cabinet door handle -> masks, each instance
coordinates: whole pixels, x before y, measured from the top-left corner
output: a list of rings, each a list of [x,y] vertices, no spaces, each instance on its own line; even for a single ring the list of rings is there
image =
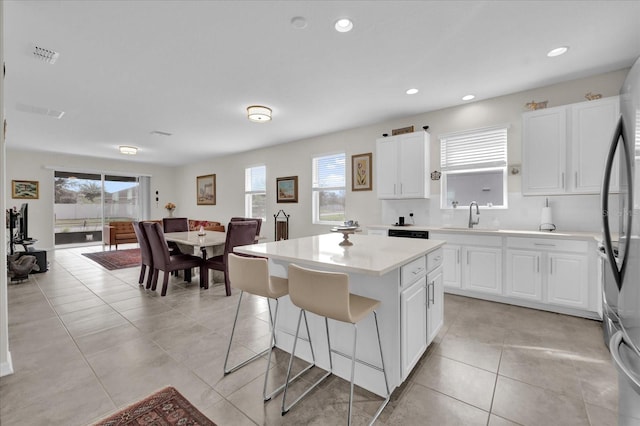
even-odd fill
[[[555,247],[555,244],[549,243],[534,243],[535,246],[540,246],[551,247]]]
[[[566,173],[562,172],[561,177],[561,186],[564,190],[565,186],[565,174]]]
[[[574,187],[577,189],[579,187],[578,182],[578,173],[576,170],[575,174],[575,178]]]
[[[404,184],[400,183],[400,194],[403,194],[403,185]]]
[[[412,275],[417,275],[423,272],[424,270],[424,268],[422,267],[420,267],[418,268],[412,272],[414,274]]]
[[[553,259],[549,259],[550,271],[550,275],[554,274],[553,273]]]
[[[432,281],[429,285],[430,288],[431,286],[431,296],[429,297],[429,301],[431,305],[435,304],[435,281]],[[428,292],[428,297],[429,295],[429,290]]]
[[[539,273],[540,271],[540,257],[538,256],[536,257],[537,261],[537,271],[535,271]]]
[[[396,193],[396,185],[394,182],[394,191],[393,192],[395,196]]]
[[[456,260],[457,264],[460,264],[460,249],[456,249]]]
[[[466,255],[466,263],[468,266],[469,262],[469,253],[467,250]]]

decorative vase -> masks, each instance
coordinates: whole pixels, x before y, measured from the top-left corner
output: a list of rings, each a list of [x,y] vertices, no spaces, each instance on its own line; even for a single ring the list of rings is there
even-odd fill
[[[167,209],[168,213],[168,217],[171,217],[169,218],[173,217],[173,213],[174,209]]]

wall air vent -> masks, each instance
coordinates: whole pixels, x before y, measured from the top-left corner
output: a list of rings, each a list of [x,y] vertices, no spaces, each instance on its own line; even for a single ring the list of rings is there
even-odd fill
[[[167,136],[172,136],[172,133],[160,131],[158,130],[153,130],[155,131],[151,131],[150,134],[154,135]]]
[[[40,115],[50,116],[59,119],[61,119],[66,112],[51,109],[43,107],[34,106],[21,103],[17,103],[15,108],[19,111]]]
[[[42,61],[50,64],[54,64],[60,55],[59,53],[54,51],[37,46],[34,46],[33,54],[35,58],[42,60]]]

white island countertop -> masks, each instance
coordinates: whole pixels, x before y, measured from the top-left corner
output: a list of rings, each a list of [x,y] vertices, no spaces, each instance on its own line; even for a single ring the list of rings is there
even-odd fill
[[[343,236],[339,233],[333,233],[301,238],[236,247],[234,251],[243,254],[266,257],[271,259],[302,263],[339,271],[360,273],[381,276],[399,267],[444,245],[445,241],[424,239],[390,238],[383,236],[354,234],[349,236],[352,246],[340,246]]]

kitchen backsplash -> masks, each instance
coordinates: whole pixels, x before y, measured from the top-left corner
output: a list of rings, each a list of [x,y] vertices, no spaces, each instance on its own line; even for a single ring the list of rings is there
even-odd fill
[[[523,196],[519,193],[509,193],[508,201],[509,207],[505,209],[481,207],[480,221],[479,228],[491,228],[537,230],[540,224],[541,213],[547,197],[552,211],[553,221],[559,231],[576,231],[597,232],[601,230],[600,195],[540,196]],[[468,208],[447,209],[441,210],[438,194],[434,194],[435,198],[416,200],[383,200],[381,212],[383,224],[393,224],[397,222],[399,216],[404,216],[406,223],[419,225],[440,226],[467,226],[469,212]],[[413,212],[413,219],[409,216]]]

